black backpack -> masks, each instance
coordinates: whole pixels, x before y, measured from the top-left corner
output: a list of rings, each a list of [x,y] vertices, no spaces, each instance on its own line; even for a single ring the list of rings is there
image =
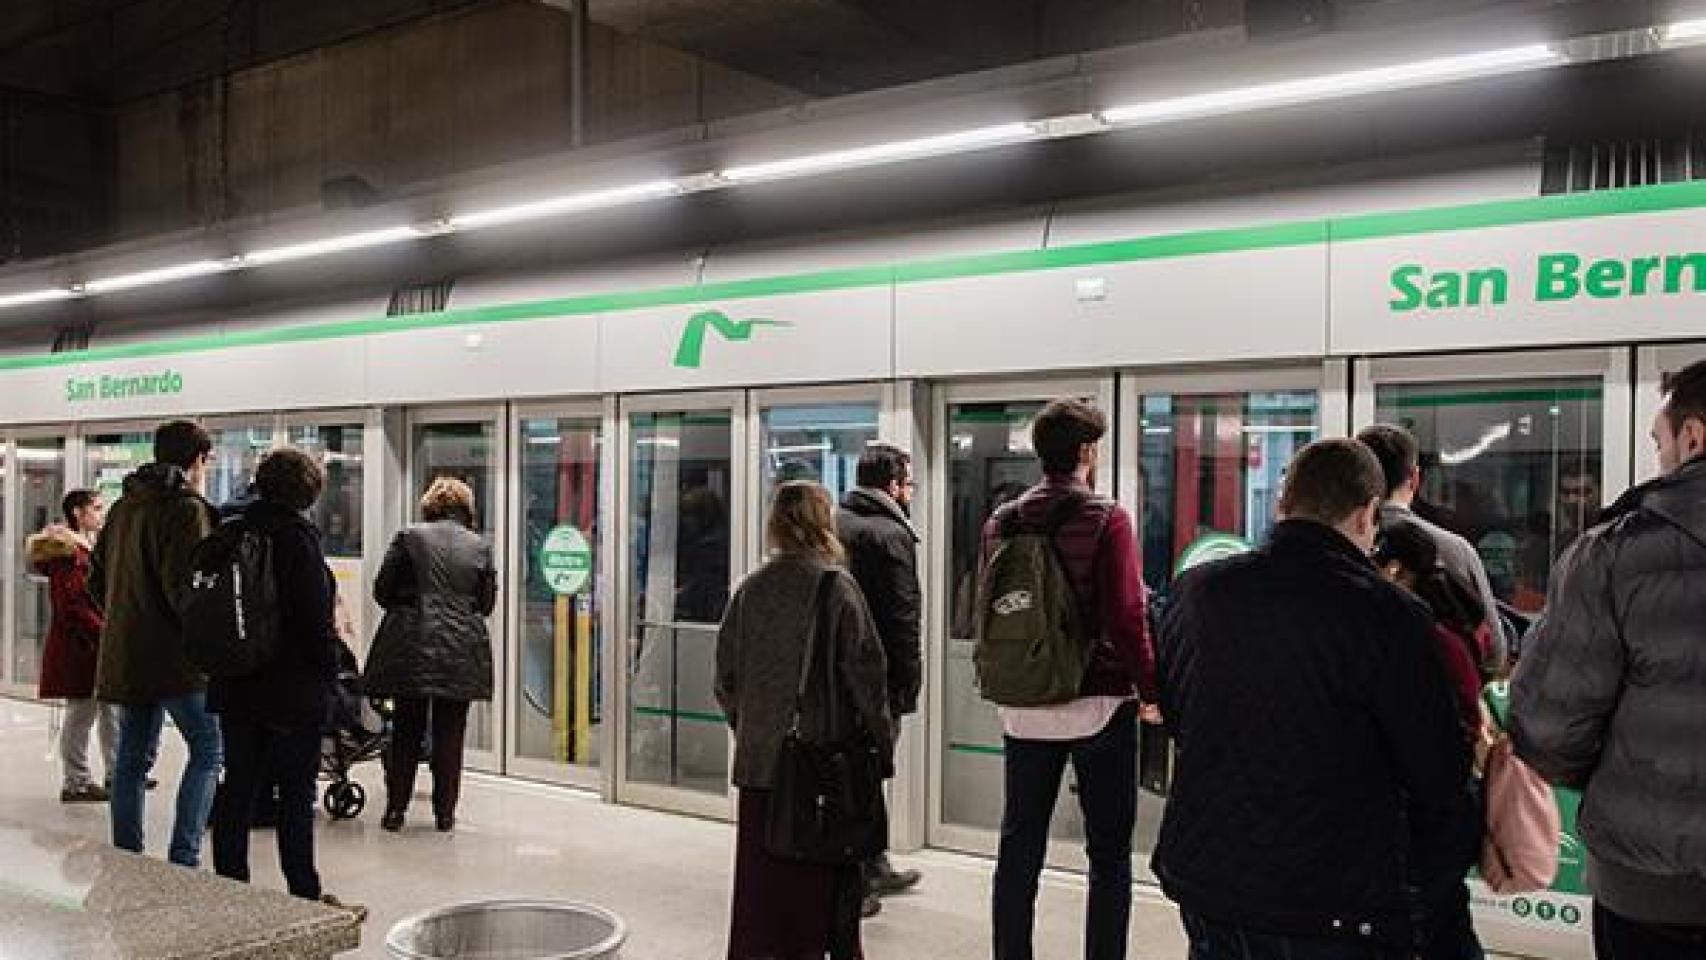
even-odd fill
[[[186,653],[192,664],[213,678],[237,678],[255,675],[275,657],[281,627],[281,615],[272,559],[271,536],[239,516],[222,523],[196,546],[192,554],[190,581],[180,593],[179,611]]]
[[[1001,538],[991,555],[981,581],[974,663],[981,697],[1003,707],[1033,707],[1063,703],[1077,698],[1091,654],[1080,600],[1062,563],[1054,539],[1061,527],[1096,500],[1083,495],[1066,497],[1051,505],[1040,526],[1023,522],[1017,504],[1007,506],[997,520]]]

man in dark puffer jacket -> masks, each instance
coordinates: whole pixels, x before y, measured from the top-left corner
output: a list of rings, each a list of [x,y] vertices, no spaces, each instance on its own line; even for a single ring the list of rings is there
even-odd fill
[[[1300,452],[1288,467],[1277,526],[1259,550],[1192,570],[1177,582],[1160,634],[1161,707],[1179,747],[1176,777],[1152,865],[1166,893],[1179,903],[1195,960],[1382,960],[1414,956],[1408,874],[1425,869],[1418,857],[1444,848],[1439,840],[1455,821],[1469,767],[1469,752],[1434,639],[1430,616],[1420,601],[1386,582],[1370,560],[1385,479],[1372,452],[1352,439],[1316,442]]]
[[[1706,588],[1706,365],[1705,361],[1688,367],[1670,381],[1667,401],[1652,427],[1664,476],[1629,491],[1563,555],[1552,581],[1546,616],[1527,643],[1512,686],[1512,733],[1517,753],[1548,779],[1586,790],[1578,824],[1588,852],[1589,884],[1595,896],[1595,951],[1600,960],[1665,960],[1706,958]]]

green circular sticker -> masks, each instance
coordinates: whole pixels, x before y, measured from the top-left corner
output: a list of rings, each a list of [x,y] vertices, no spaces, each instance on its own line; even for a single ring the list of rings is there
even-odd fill
[[[1533,911],[1533,904],[1525,898],[1518,897],[1512,903],[1512,909],[1516,916],[1520,918],[1527,918]]]
[[[577,594],[585,588],[592,575],[592,549],[585,535],[574,526],[564,525],[553,528],[546,537],[539,551],[539,562],[542,577],[553,592],[559,595]]]
[[[1249,542],[1242,538],[1228,534],[1212,533],[1201,537],[1185,548],[1176,564],[1176,573],[1181,574],[1188,570],[1200,565],[1251,551],[1253,547]]]
[[[1580,924],[1582,917],[1581,911],[1575,905],[1564,905],[1560,911],[1560,918],[1566,923],[1572,925]]]

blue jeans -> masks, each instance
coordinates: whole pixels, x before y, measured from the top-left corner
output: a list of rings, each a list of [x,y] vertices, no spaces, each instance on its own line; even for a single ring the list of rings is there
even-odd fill
[[[1090,960],[1125,960],[1132,895],[1132,836],[1135,823],[1137,788],[1136,706],[1128,703],[1120,708],[1100,733],[1077,741],[1004,740],[1005,799],[993,893],[993,936],[995,960],[1031,960],[1033,956],[1034,907],[1048,843],[1050,825],[1066,763],[1071,762],[1077,775],[1079,802],[1084,815],[1089,871],[1084,956]]]
[[[216,718],[206,710],[205,694],[196,693],[147,704],[125,704],[121,709],[119,741],[111,801],[112,835],[115,847],[140,853],[144,851],[144,802],[147,777],[156,761],[164,717],[170,714],[190,753],[177,794],[175,819],[168,857],[172,863],[193,868],[199,866],[202,837],[206,828],[222,760],[221,739]]]
[[[1408,953],[1380,944],[1351,940],[1328,940],[1261,933],[1234,926],[1214,923],[1182,910],[1182,921],[1190,941],[1188,960],[1404,960]]]

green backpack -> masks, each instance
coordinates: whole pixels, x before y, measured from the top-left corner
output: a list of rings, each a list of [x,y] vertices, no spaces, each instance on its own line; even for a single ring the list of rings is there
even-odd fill
[[[1024,523],[1015,503],[998,516],[1000,540],[990,557],[980,585],[977,632],[974,661],[981,697],[1003,707],[1034,707],[1065,703],[1078,696],[1091,655],[1078,596],[1063,566],[1054,541],[1061,527],[1091,501],[1088,496],[1067,496],[1052,506],[1042,526]]]

